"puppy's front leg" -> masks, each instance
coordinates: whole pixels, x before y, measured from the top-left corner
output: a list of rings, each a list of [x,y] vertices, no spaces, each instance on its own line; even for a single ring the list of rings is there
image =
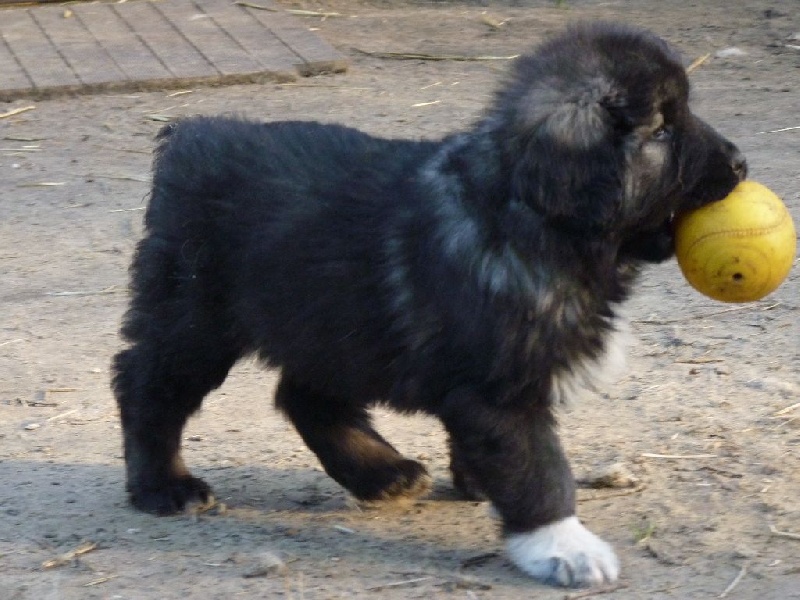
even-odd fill
[[[493,406],[476,391],[463,388],[450,393],[443,405],[441,417],[451,437],[451,449],[455,460],[490,499],[502,517],[509,556],[518,567],[535,578],[546,583],[565,586],[585,586],[614,581],[619,573],[618,561],[610,546],[583,526],[575,515],[575,486],[573,477],[555,429],[555,420],[549,407],[520,402],[515,405]]]

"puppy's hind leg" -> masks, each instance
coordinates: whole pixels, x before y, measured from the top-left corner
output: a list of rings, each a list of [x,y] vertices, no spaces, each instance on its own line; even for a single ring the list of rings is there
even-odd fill
[[[403,457],[372,428],[368,412],[364,407],[355,403],[321,394],[284,374],[276,392],[276,405],[291,421],[307,445],[317,456],[328,474],[361,501],[383,501],[415,498],[427,492],[432,484],[426,469],[419,463]]]
[[[202,278],[196,274],[202,263],[186,244],[180,245],[152,236],[140,242],[132,268],[132,301],[121,332],[132,345],[114,357],[112,385],[119,408],[123,430],[128,492],[133,505],[142,510],[158,514],[167,514],[182,510],[189,501],[208,501],[211,489],[202,480],[192,477],[180,455],[180,437],[187,419],[197,409],[208,392],[221,385],[241,350],[233,340],[230,323],[225,319],[219,294],[211,285],[212,277]]]

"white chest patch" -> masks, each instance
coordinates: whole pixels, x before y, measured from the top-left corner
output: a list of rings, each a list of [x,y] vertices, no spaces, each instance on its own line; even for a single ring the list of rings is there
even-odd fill
[[[613,328],[605,341],[604,350],[602,354],[595,358],[588,358],[576,361],[568,369],[554,374],[551,383],[551,400],[555,406],[572,404],[588,392],[594,392],[608,387],[615,382],[624,374],[627,362],[627,353],[632,340],[628,318],[617,316],[613,322]]]
[[[594,534],[581,524],[577,517],[572,516],[527,533],[510,535],[507,539],[506,546],[509,557],[516,566],[534,578],[548,584],[575,587],[596,585],[615,581],[619,573],[619,562],[611,546]]]

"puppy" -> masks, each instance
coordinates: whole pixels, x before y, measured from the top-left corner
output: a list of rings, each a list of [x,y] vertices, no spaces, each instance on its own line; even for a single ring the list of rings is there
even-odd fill
[[[130,346],[115,356],[113,386],[121,413],[129,495],[134,507],[162,515],[182,510],[187,502],[209,500],[210,486],[190,474],[181,457],[180,441],[185,422],[240,357],[256,354],[265,365],[282,369],[275,402],[319,459],[328,474],[359,499],[369,501],[418,496],[430,487],[423,465],[400,455],[370,424],[369,406],[382,402],[404,412],[422,411],[439,417],[449,434],[454,482],[466,495],[486,495],[500,514],[511,560],[534,578],[557,585],[583,586],[616,580],[619,568],[612,548],[582,525],[575,515],[575,483],[556,431],[554,409],[583,388],[598,386],[608,366],[621,362],[619,307],[631,293],[642,265],[667,259],[673,254],[672,215],[722,198],[746,175],[746,163],[737,148],[692,113],[687,104],[689,85],[681,62],[663,41],[647,32],[609,24],[577,25],[517,61],[487,111],[470,130],[432,141],[387,140],[341,126],[306,122],[255,123],[231,118],[190,118],[167,127],[160,133],[145,232],[132,264],[132,300],[121,331]]]

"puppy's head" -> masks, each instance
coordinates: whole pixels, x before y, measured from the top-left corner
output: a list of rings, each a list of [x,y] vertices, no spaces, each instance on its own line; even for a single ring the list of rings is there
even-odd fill
[[[646,32],[608,24],[579,25],[541,46],[536,53],[517,59],[507,85],[498,94],[490,119],[499,126],[499,138],[512,179],[512,193],[516,199],[530,205],[554,226],[589,235],[602,235],[619,241],[623,250],[643,236],[668,231],[673,213],[723,198],[746,175],[746,163],[735,146],[690,112],[688,105],[689,85],[684,68],[675,53],[662,40]],[[671,238],[655,257],[643,252],[643,259],[661,259],[672,253]]]

